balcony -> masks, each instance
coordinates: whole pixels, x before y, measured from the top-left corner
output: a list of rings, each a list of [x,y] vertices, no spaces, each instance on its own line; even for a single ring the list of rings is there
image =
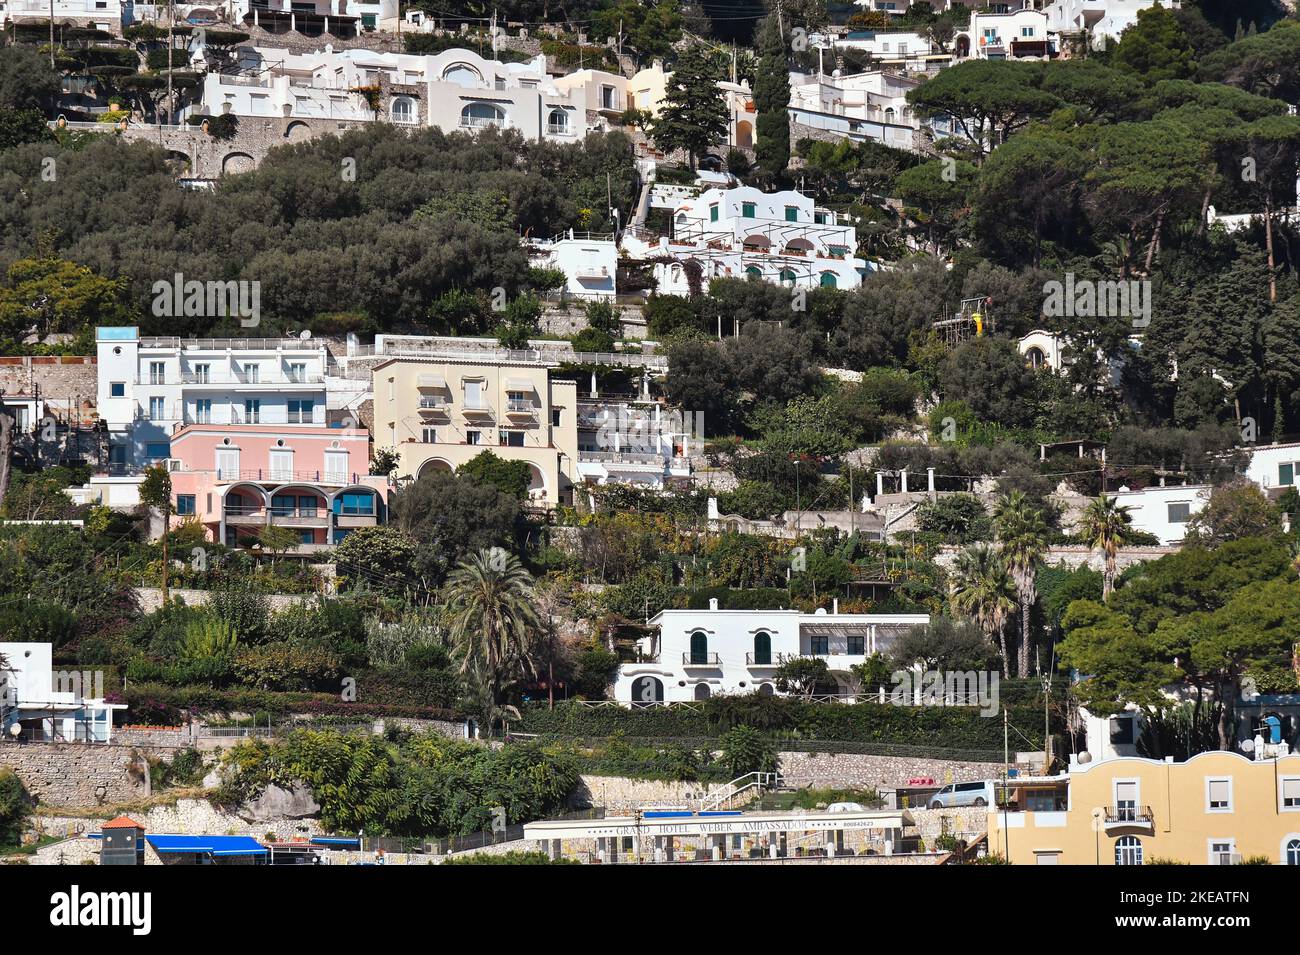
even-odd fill
[[[477,404],[467,404],[463,405],[461,410],[463,415],[467,418],[471,418],[489,420],[495,418],[495,410],[488,404],[481,402]]]
[[[547,134],[553,136],[569,136],[574,134],[572,128],[567,124],[563,124],[547,123]]]
[[[293,527],[327,527],[329,522],[329,513],[324,507],[318,508],[281,509],[272,507],[270,523],[274,525]]]
[[[535,416],[537,408],[536,403],[523,399],[511,399],[507,401],[506,412],[508,417],[531,417]]]
[[[1105,809],[1104,826],[1107,832],[1116,829],[1126,829],[1139,828],[1150,832],[1154,832],[1154,816],[1152,808],[1148,806],[1139,807],[1135,806],[1119,806]]]
[[[782,665],[781,658],[784,655],[778,654],[765,654],[763,660],[756,660],[754,652],[746,652],[746,666],[750,668],[770,668],[774,669],[778,668]]]
[[[264,508],[253,506],[231,505],[224,508],[224,516],[226,523],[231,525],[260,526],[265,525],[267,513]]]
[[[423,415],[444,415],[448,414],[450,407],[450,403],[445,399],[425,396],[419,399],[419,412]]]
[[[716,653],[694,653],[687,651],[682,654],[682,666],[686,668],[699,667],[704,667],[715,668],[721,666],[721,661],[720,656]]]
[[[344,529],[376,526],[378,522],[377,515],[373,512],[368,514],[358,513],[354,514],[340,513],[334,515],[334,523],[337,528]]]
[[[357,484],[361,483],[362,475],[357,473],[311,470],[293,470],[276,468],[260,469],[243,469],[217,468],[215,479],[219,482],[241,482],[279,484],[299,483],[310,484],[336,485]]]
[[[188,372],[179,375],[181,384],[192,386],[216,386],[225,387],[240,386],[285,388],[295,386],[316,386],[323,385],[325,380],[324,375],[316,374],[284,375],[250,375],[242,373],[205,374],[201,373]]]

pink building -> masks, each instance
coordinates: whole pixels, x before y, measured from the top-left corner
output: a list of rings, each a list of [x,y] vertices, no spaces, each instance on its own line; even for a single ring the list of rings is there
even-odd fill
[[[331,428],[318,425],[247,425],[191,424],[176,430],[171,439],[169,463],[177,520],[197,519],[205,525],[211,539],[236,547],[268,525],[288,526],[299,532],[303,551],[337,544],[351,529],[379,524],[386,516],[387,478],[369,475],[369,434],[364,430]]]

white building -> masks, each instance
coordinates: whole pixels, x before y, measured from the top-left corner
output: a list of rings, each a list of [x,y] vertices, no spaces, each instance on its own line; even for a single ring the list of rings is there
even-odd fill
[[[628,483],[661,490],[674,479],[690,478],[690,443],[692,437],[702,438],[702,426],[696,429],[683,413],[670,411],[645,394],[641,399],[613,400],[608,398],[580,399],[577,403],[578,474],[586,484]]]
[[[1049,34],[1048,18],[1045,13],[1030,9],[1017,9],[1001,13],[972,11],[968,29],[957,33],[954,38],[955,52],[958,59],[977,58],[996,60],[1025,57],[1044,58],[1054,53],[1055,45]]]
[[[914,135],[918,130],[929,129],[935,139],[952,135],[951,122],[946,118],[921,118],[914,113],[906,98],[908,92],[920,85],[921,80],[888,70],[876,70],[848,76],[791,73],[790,77],[791,97],[789,111],[791,118],[798,124],[835,133],[856,142],[871,140],[896,148],[914,150]]]
[[[1062,341],[1059,335],[1043,329],[1034,329],[1018,340],[1018,346],[1020,353],[1025,356],[1030,366],[1036,369],[1045,367],[1055,372],[1061,371],[1064,367]]]
[[[0,669],[0,732],[6,740],[21,738],[38,741],[110,742],[114,710],[126,709],[126,704],[105,702],[102,673],[94,671],[54,671],[52,664],[52,643],[5,642],[0,644],[0,657],[7,661],[6,667]]]
[[[526,245],[534,267],[557,269],[565,273],[566,280],[564,291],[567,296],[582,299],[609,299],[615,297],[617,290],[616,282],[618,251],[613,234],[578,233],[571,231],[549,240],[527,240]]]
[[[108,32],[120,32],[124,11],[124,0],[0,0],[0,28],[7,28],[10,23],[49,22],[52,13],[56,23],[71,22],[81,26],[89,26]]]
[[[873,653],[886,651],[901,631],[930,621],[926,614],[839,614],[820,610],[810,615],[796,610],[718,610],[714,599],[709,610],[663,610],[649,622],[658,632],[639,641],[639,661],[620,665],[615,687],[615,700],[625,703],[675,702],[707,699],[720,694],[779,694],[774,677],[781,664],[796,657],[815,657],[826,661],[834,684],[820,689],[831,695],[852,696],[857,686],[850,667],[863,663]]]
[[[1192,516],[1203,510],[1210,497],[1211,487],[1207,485],[1185,485],[1181,486],[1151,487],[1135,491],[1122,487],[1111,495],[1119,504],[1129,508],[1133,528],[1155,535],[1161,545],[1181,544],[1186,534],[1186,527]]]
[[[855,257],[857,242],[854,225],[841,222],[837,213],[816,207],[812,199],[796,191],[764,193],[754,187],[714,188],[682,201],[672,214],[672,237],[653,237],[630,230],[623,236],[623,248],[632,258],[642,260],[669,257],[672,261],[655,263],[654,272],[660,293],[684,295],[691,293],[690,263],[697,263],[705,289],[712,278],[750,278],[797,287],[857,288],[867,267],[865,260]]]
[[[1048,19],[1048,29],[1054,33],[1089,33],[1094,41],[1106,37],[1118,39],[1124,31],[1136,23],[1138,12],[1160,4],[1166,9],[1177,9],[1181,6],[1179,0],[1057,0],[1042,8]]]
[[[525,138],[575,142],[602,124],[594,116],[589,120],[584,93],[559,89],[547,74],[544,55],[524,63],[502,63],[463,49],[447,50],[431,56],[355,49],[334,50],[328,43],[322,51],[298,54],[286,49],[254,47],[242,49],[241,73],[206,75],[201,99],[186,115],[201,114],[337,120],[349,123],[385,121],[400,125],[434,127],[446,131],[474,131],[490,127],[517,129]]]
[[[102,327],[97,329],[98,410],[109,431],[109,465],[127,470],[169,458],[171,433],[183,424],[326,424],[327,349],[321,342],[299,339],[213,339],[141,338],[136,327]]]
[[[1277,498],[1289,487],[1297,486],[1300,475],[1300,443],[1284,443],[1253,447],[1251,453],[1245,476],[1255,483],[1271,498]]]

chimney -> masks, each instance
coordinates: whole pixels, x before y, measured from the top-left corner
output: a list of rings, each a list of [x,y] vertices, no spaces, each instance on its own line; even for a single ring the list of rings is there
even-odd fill
[[[709,599],[709,607],[710,611],[718,611],[718,599],[715,597]]]
[[[837,597],[833,599],[833,607],[832,612],[835,614],[839,614],[838,601]]]

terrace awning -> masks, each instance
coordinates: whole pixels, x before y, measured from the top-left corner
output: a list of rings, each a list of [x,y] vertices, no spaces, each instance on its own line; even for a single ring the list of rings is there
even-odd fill
[[[248,836],[170,835],[146,835],[146,841],[160,854],[199,854],[223,857],[265,855],[268,850],[254,839]]]

